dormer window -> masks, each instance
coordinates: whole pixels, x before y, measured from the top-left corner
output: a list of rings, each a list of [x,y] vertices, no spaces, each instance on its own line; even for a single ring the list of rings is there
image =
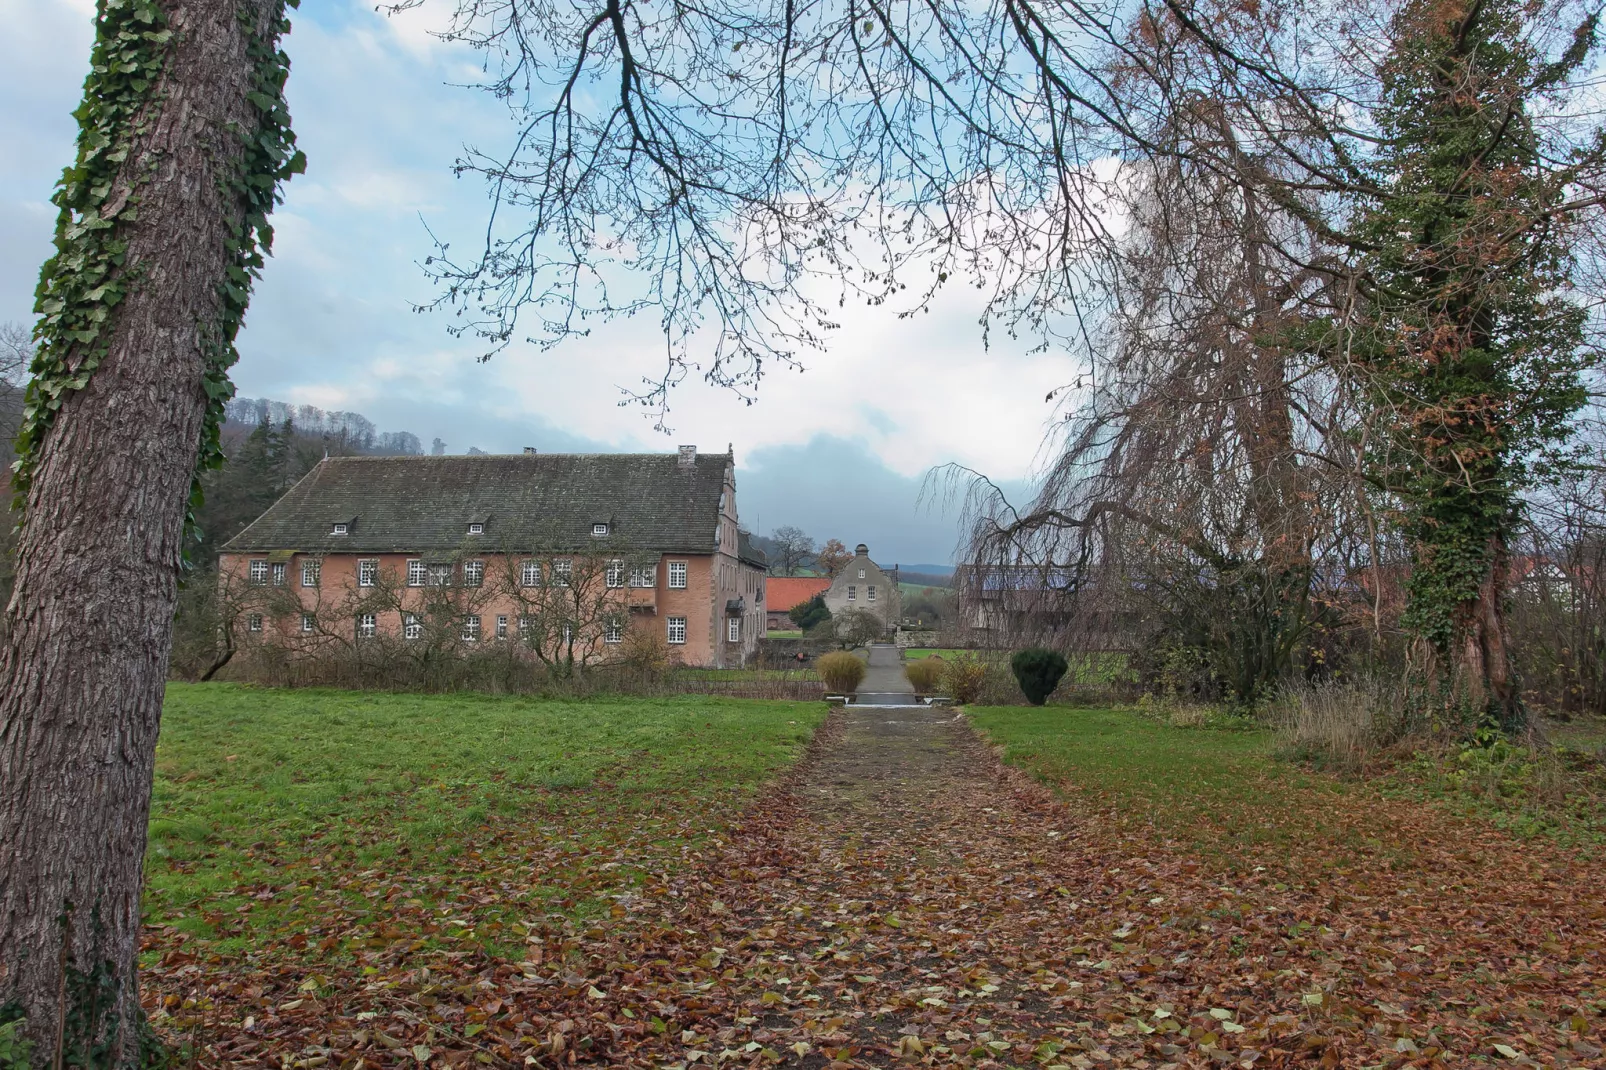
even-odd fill
[[[484,533],[484,524],[476,522],[468,524],[468,534],[473,535],[480,535]]]
[[[598,522],[593,524],[592,532],[593,536],[599,537],[608,535],[609,531],[609,524],[605,522]]]
[[[336,536],[345,536],[349,534],[349,524],[346,522],[337,522],[332,525],[331,535]]]

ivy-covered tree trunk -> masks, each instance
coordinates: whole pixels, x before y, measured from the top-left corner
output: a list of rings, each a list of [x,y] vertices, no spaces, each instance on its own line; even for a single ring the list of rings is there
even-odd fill
[[[1568,439],[1571,417],[1586,400],[1582,387],[1584,310],[1569,297],[1574,245],[1587,218],[1567,208],[1575,175],[1570,166],[1547,157],[1533,112],[1541,110],[1544,96],[1583,68],[1597,42],[1598,15],[1585,17],[1565,52],[1553,62],[1534,48],[1530,22],[1539,10],[1511,0],[1411,0],[1395,16],[1378,120],[1385,141],[1374,184],[1384,192],[1363,222],[1372,250],[1366,291],[1370,322],[1354,352],[1374,386],[1376,402],[1392,430],[1381,480],[1399,495],[1414,554],[1405,622],[1431,651],[1435,671],[1466,705],[1511,732],[1525,723],[1504,616],[1510,540],[1522,512],[1522,494],[1536,483],[1532,464]]]
[[[154,757],[196,464],[214,461],[233,343],[270,232],[265,222],[281,178],[300,167],[281,97],[287,63],[279,50],[286,0],[100,0],[92,65],[80,110],[78,154],[58,189],[57,253],[41,271],[36,352],[16,480],[23,511],[14,595],[6,609],[9,636],[0,658],[0,1015],[25,1016],[36,1065],[127,1065],[137,1057],[139,898]]]

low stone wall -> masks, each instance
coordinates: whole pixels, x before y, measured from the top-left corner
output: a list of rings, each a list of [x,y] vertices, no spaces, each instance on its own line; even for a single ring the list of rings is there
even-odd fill
[[[758,641],[754,657],[750,663],[756,667],[773,668],[794,668],[800,665],[811,664],[818,654],[829,647],[814,640],[803,638],[779,638],[767,637]],[[800,661],[796,655],[800,653],[804,655]]]
[[[938,631],[934,629],[910,629],[898,628],[894,640],[895,644],[899,649],[922,648],[936,647],[940,645]]]

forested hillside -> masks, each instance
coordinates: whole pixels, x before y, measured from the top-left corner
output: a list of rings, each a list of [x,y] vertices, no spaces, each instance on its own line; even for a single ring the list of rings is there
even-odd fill
[[[367,455],[415,455],[423,453],[419,438],[410,432],[379,432],[368,418],[353,412],[329,412],[310,405],[294,406],[271,399],[241,399],[230,401],[223,436],[227,464],[203,475],[204,502],[197,515],[197,544],[190,550],[197,567],[210,568],[220,547],[252,521],[325,456]]]

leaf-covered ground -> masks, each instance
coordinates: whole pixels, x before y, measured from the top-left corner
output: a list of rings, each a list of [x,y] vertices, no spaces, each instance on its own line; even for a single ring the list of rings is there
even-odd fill
[[[304,934],[227,953],[169,927],[152,929],[147,990],[169,1034],[193,1036],[201,1063],[324,1066],[482,1065],[1075,1067],[1601,1065],[1605,916],[1598,863],[1424,806],[1277,770],[1226,735],[1154,736],[1155,760],[1120,759],[1121,714],[981,712],[976,719],[1038,776],[1003,767],[965,720],[929,711],[858,708],[836,716],[793,772],[749,809],[740,826],[706,835],[692,851],[650,865],[591,917],[522,900],[518,956],[458,935],[479,915],[547,878],[540,853],[493,874],[474,850],[460,855],[453,872],[419,882],[406,859],[357,873],[339,865],[302,877],[297,895],[341,882],[344,898]],[[570,859],[572,874],[625,864],[661,834],[624,825],[606,862]],[[518,835],[515,814],[490,839]]]

